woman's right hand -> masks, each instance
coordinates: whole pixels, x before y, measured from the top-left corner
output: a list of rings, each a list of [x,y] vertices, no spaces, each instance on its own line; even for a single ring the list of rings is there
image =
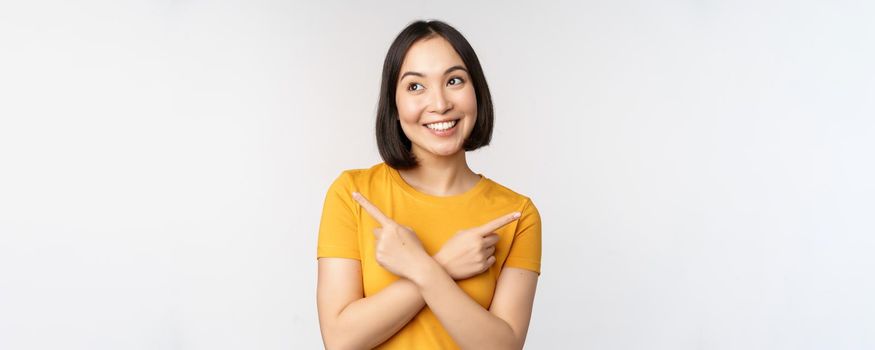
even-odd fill
[[[499,241],[499,237],[494,231],[520,218],[520,213],[514,212],[498,218],[484,225],[478,227],[462,230],[449,239],[433,257],[447,272],[455,280],[466,279],[486,271],[496,260],[494,256],[495,244]]]

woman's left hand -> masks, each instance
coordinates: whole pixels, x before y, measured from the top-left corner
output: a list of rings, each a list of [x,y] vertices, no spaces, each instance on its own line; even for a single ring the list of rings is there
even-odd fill
[[[410,279],[422,267],[426,260],[431,258],[425,250],[421,242],[411,228],[400,224],[385,215],[374,205],[358,192],[353,192],[352,196],[382,227],[374,229],[376,241],[376,260],[381,266],[399,277]]]

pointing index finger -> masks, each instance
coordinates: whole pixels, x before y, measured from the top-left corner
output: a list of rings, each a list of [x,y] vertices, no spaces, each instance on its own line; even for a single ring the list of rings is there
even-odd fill
[[[483,225],[478,227],[477,230],[481,235],[486,235],[493,232],[506,225],[518,219],[522,214],[518,212],[513,212],[493,220]]]
[[[372,217],[382,225],[387,226],[395,223],[394,221],[385,215],[373,204],[364,197],[364,196],[357,192],[353,192],[352,196]]]

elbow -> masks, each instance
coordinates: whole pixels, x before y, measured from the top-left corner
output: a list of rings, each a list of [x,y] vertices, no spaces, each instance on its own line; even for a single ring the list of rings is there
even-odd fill
[[[522,350],[523,348],[523,343],[516,341],[511,341],[513,342],[507,341],[509,342],[503,342],[499,344],[497,343],[487,347],[487,348],[491,349],[500,350]]]
[[[499,340],[494,342],[485,348],[491,349],[498,350],[522,350],[524,347],[524,339],[521,339],[513,334],[508,336],[500,338],[496,338],[495,340]]]
[[[526,337],[527,336],[523,335],[514,339],[516,339],[514,350],[515,349],[521,350],[524,349]]]
[[[510,344],[505,345],[507,346],[502,347],[503,349],[514,350],[521,350],[525,347],[523,342],[516,339]]]
[[[320,329],[324,346],[326,350],[348,350],[371,349],[362,343],[362,339],[358,339],[353,329],[349,329],[349,325],[342,321],[340,317],[342,310],[332,315],[324,315],[330,317],[320,317]]]
[[[331,329],[332,327],[325,323],[321,323],[320,327],[323,343],[326,350],[340,350],[345,349],[345,344],[342,344]]]
[[[328,350],[348,350],[357,349],[354,347],[352,347],[347,344],[344,344],[336,342],[333,343],[325,342],[325,349]]]
[[[334,338],[328,337],[323,337],[323,341],[326,350],[347,350],[356,349],[356,348],[345,342],[341,339]]]
[[[509,324],[508,327],[511,330],[510,335],[511,343],[505,348],[516,350],[523,350],[525,341],[526,337],[525,334],[519,335],[517,331],[513,329]]]
[[[334,335],[329,333],[330,334],[323,334],[323,343],[326,350],[344,350],[355,349],[351,345],[343,341],[345,340]]]
[[[328,331],[323,331],[323,343],[326,350],[353,350],[366,349],[358,344],[352,343],[350,337],[344,337],[342,332],[335,332],[330,330]]]

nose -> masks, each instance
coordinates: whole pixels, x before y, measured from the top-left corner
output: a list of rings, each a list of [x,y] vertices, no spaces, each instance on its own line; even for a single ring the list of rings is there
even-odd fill
[[[433,89],[436,90],[432,94],[431,112],[439,114],[444,114],[453,108],[452,103],[446,98],[445,93],[442,89]]]

